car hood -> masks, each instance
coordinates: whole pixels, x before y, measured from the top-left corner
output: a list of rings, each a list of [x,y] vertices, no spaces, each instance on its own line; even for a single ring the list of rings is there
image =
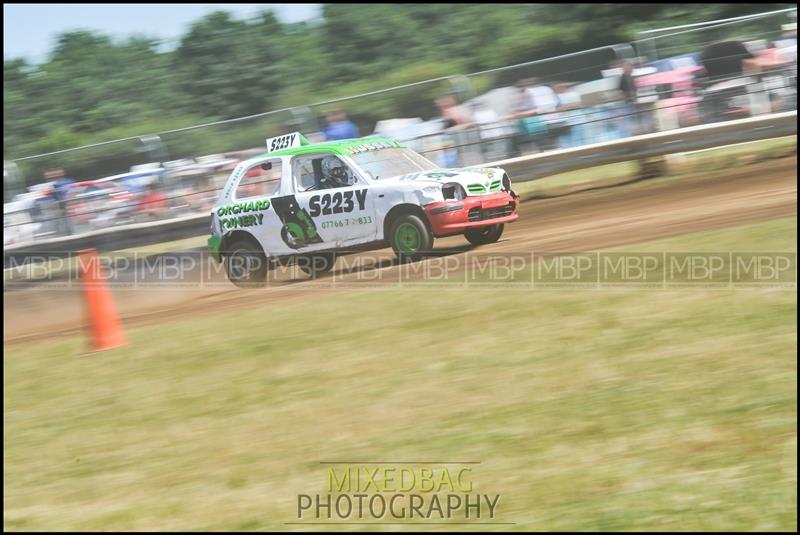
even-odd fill
[[[445,168],[388,178],[380,181],[385,184],[394,183],[401,185],[413,184],[419,187],[435,184],[456,183],[461,184],[468,195],[478,195],[501,190],[504,171],[499,168],[484,168],[473,167],[469,168]]]

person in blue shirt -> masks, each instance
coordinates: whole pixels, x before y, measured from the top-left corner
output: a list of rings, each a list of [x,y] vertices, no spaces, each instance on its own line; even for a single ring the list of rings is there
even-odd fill
[[[358,129],[354,123],[347,119],[346,114],[340,110],[327,113],[325,118],[329,126],[323,131],[326,141],[330,141],[356,138],[360,137]]]
[[[45,172],[45,178],[52,186],[49,193],[41,199],[41,202],[55,201],[57,208],[58,218],[54,224],[58,229],[59,235],[68,235],[72,234],[72,227],[69,214],[67,208],[67,200],[71,186],[75,180],[66,177],[63,169],[53,169]]]
[[[66,200],[70,187],[74,182],[74,180],[66,177],[63,169],[56,169],[45,172],[45,178],[53,184],[52,194],[55,200],[62,202]]]

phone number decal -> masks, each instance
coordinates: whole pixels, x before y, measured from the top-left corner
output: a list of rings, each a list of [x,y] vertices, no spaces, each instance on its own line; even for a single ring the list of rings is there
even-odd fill
[[[362,216],[358,217],[336,220],[323,222],[321,225],[321,229],[338,228],[354,225],[358,225],[371,224],[373,221],[371,216]]]

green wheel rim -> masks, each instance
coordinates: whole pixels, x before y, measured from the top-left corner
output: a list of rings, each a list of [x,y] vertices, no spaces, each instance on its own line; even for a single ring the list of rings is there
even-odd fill
[[[398,226],[395,232],[395,241],[400,251],[404,253],[413,253],[417,252],[420,246],[421,238],[419,231],[415,226],[409,223],[403,223]]]

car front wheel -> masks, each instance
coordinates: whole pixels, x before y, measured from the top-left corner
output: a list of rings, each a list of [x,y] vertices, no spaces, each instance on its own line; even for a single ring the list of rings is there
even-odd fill
[[[389,235],[389,241],[396,255],[402,262],[420,260],[424,255],[432,250],[433,242],[433,236],[427,225],[419,216],[411,214],[405,214],[397,218],[392,224]]]
[[[483,245],[496,242],[499,240],[502,235],[504,228],[504,224],[495,224],[490,226],[475,228],[470,228],[465,231],[465,237],[472,245]]]

